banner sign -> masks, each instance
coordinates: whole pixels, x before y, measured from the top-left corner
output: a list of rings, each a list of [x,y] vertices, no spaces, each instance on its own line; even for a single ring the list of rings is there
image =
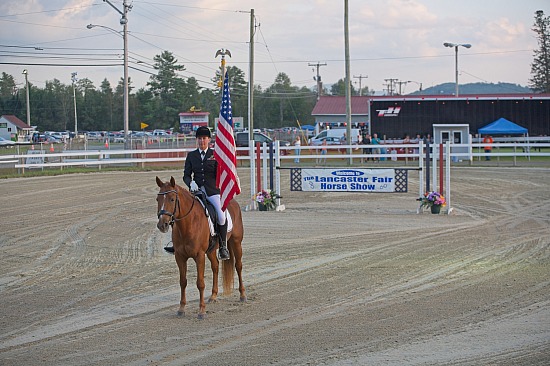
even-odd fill
[[[407,176],[406,171],[393,169],[331,168],[312,169],[305,168],[303,169],[292,169],[292,179],[295,183],[290,190],[307,191],[338,192],[381,192],[385,193],[400,192],[406,192],[407,180]]]
[[[44,164],[44,151],[36,150],[29,150],[27,151],[26,164],[29,165],[40,164]],[[41,156],[31,156],[33,155],[43,155]]]

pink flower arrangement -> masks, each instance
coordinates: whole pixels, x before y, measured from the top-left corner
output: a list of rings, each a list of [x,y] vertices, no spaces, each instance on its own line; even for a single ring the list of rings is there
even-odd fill
[[[420,199],[421,203],[421,207],[430,207],[436,205],[445,206],[446,204],[446,200],[444,196],[438,192],[434,191],[430,192],[426,192],[422,198]]]
[[[261,190],[261,191],[257,193],[254,195],[254,199],[257,203],[265,205],[268,209],[273,209],[275,205],[275,200],[277,197],[276,193],[272,191]]]

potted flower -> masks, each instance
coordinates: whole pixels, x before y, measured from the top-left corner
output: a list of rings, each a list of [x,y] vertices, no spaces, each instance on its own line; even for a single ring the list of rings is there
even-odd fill
[[[446,205],[446,201],[444,196],[438,192],[434,191],[430,192],[426,192],[422,198],[420,198],[421,203],[421,207],[430,208],[433,214],[439,214],[441,207]]]
[[[258,203],[259,209],[261,211],[273,210],[275,207],[275,199],[277,198],[277,194],[273,191],[271,190],[267,191],[265,190],[261,190],[261,191],[255,194],[254,196],[254,200]]]

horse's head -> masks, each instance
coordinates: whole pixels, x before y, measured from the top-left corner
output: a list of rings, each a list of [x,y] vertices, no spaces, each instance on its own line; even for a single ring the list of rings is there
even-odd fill
[[[157,175],[156,182],[160,189],[157,195],[157,211],[158,220],[157,227],[161,232],[166,233],[174,222],[176,213],[179,207],[178,192],[174,177],[172,176],[169,182],[162,182]]]

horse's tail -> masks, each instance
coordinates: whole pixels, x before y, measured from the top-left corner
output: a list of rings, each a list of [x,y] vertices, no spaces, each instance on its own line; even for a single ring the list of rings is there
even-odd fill
[[[230,295],[232,292],[234,284],[234,271],[235,261],[233,253],[230,254],[230,259],[222,261],[223,291],[224,295]]]

